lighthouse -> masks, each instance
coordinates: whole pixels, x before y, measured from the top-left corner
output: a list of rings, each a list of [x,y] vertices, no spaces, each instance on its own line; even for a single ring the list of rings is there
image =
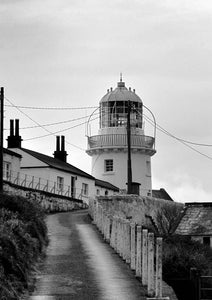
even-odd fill
[[[122,76],[120,76],[120,80],[114,90],[110,88],[100,101],[99,106],[99,128],[96,135],[88,135],[88,146],[86,151],[92,158],[92,175],[96,178],[106,181],[120,188],[123,192],[127,191],[129,164],[129,150],[130,152],[130,162],[132,185],[134,188],[134,193],[145,196],[151,196],[152,192],[151,163],[151,157],[156,153],[155,146],[155,136],[146,136],[144,132],[143,111],[145,107],[140,97],[136,94],[134,89],[127,88],[122,80]]]

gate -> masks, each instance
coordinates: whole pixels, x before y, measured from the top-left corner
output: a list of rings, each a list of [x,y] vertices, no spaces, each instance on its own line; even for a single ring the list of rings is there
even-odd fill
[[[200,295],[199,300],[211,300],[212,298],[212,276],[200,276]]]

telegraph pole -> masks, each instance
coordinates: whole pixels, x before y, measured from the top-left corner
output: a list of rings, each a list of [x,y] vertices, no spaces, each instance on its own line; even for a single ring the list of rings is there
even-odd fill
[[[130,121],[131,107],[131,102],[129,99],[128,103],[127,120],[127,138],[128,154],[128,158],[127,175],[127,194],[131,194],[132,192],[132,174],[131,157],[131,125]]]
[[[0,96],[0,192],[3,192],[3,138],[4,122],[3,123],[4,115],[4,89],[5,88],[1,87]]]

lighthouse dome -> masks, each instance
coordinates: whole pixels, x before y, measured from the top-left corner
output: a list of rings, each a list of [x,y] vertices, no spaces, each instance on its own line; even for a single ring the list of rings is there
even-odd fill
[[[100,102],[100,103],[104,102],[117,101],[127,101],[138,102],[142,103],[142,101],[139,96],[135,93],[135,90],[132,91],[131,88],[127,89],[124,81],[123,83],[121,79],[119,83],[118,81],[117,87],[113,91],[112,88],[109,90],[108,90],[107,94],[103,96]]]

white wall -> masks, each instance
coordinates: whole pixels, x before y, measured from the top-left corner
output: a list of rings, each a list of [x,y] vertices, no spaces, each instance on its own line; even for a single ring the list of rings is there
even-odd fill
[[[11,173],[14,172],[20,172],[21,160],[21,158],[5,153],[3,153],[3,162],[6,162],[10,164],[10,169]]]
[[[127,152],[122,151],[122,152],[109,151],[107,152],[101,152],[98,154],[92,154],[92,175],[97,178],[102,180],[107,181],[121,189],[126,189],[127,177]],[[131,152],[132,166],[132,181],[137,182],[141,184],[141,194],[145,196],[152,187],[151,182],[151,163],[150,156],[137,152]],[[114,163],[114,172],[104,172],[104,161],[107,159],[113,159]],[[150,171],[147,170],[147,161],[150,162]]]

